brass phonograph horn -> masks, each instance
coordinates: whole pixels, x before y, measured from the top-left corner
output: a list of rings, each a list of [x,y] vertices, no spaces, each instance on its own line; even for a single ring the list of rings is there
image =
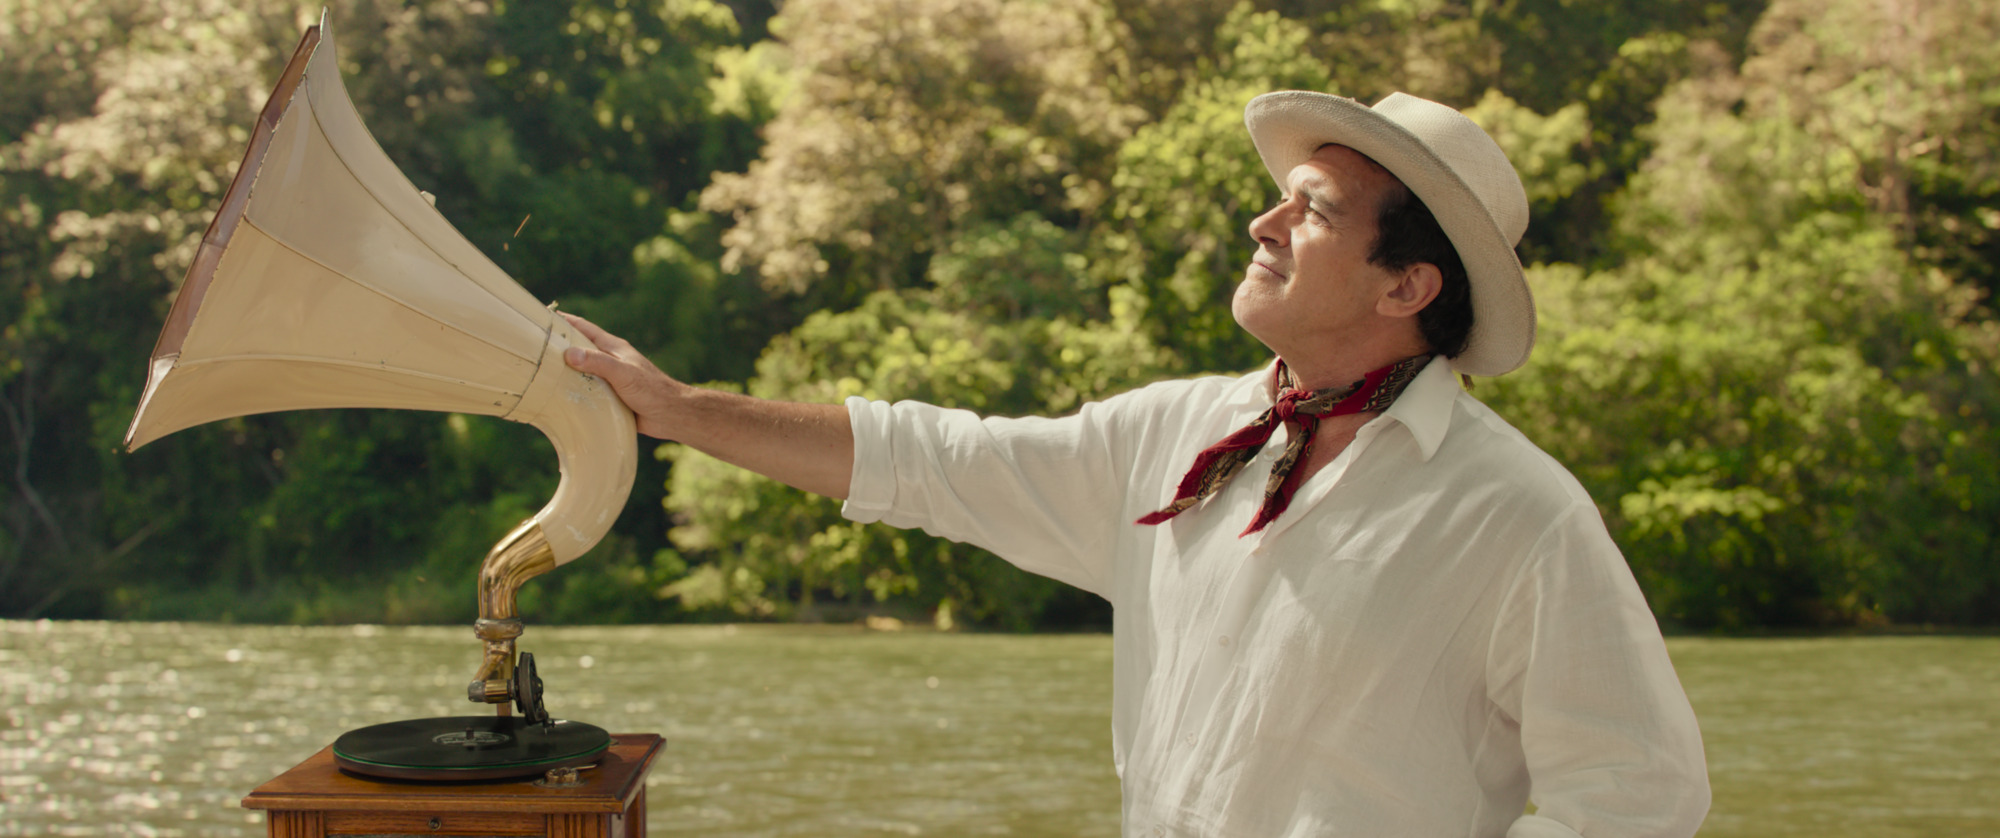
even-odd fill
[[[392,162],[365,128],[341,81],[329,18],[323,14],[320,25],[307,29],[256,123],[249,147],[176,298],[151,357],[146,387],[125,441],[130,450],[190,426],[250,414],[312,408],[400,408],[489,415],[534,425],[554,443],[562,476],[552,501],[494,545],[480,571],[476,632],[485,648],[467,697],[496,705],[500,717],[515,703],[530,722],[546,721],[529,654],[516,667],[515,640],[522,632],[515,595],[525,581],[584,554],[607,533],[629,494],[637,465],[634,417],[603,382],[568,368],[562,350],[589,342],[468,242]],[[459,743],[488,741],[469,730]]]

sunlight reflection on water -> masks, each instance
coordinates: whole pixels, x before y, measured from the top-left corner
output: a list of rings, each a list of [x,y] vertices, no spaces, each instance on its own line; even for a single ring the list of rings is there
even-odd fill
[[[931,835],[1108,836],[1117,834],[1118,790],[1109,762],[1109,637],[883,634],[846,627],[532,627],[522,642],[548,683],[551,712],[620,732],[660,732],[668,742],[648,780],[652,835],[755,836]],[[293,627],[0,621],[0,835],[243,836],[261,834],[260,816],[237,808],[242,795],[355,727],[394,719],[474,713],[460,697],[479,654],[469,628]],[[1878,637],[1744,640],[1674,638],[1668,645],[1702,723],[1716,797],[1704,838],[2000,836],[2000,637]]]
[[[847,627],[531,627],[520,648],[535,653],[552,712],[620,732],[658,732],[668,741],[648,780],[649,826],[653,835],[814,836],[864,833],[955,835],[1115,835],[1119,810],[1109,748],[1109,637],[1100,636],[1004,636],[870,633]],[[242,795],[355,727],[394,719],[474,713],[461,697],[480,650],[467,627],[286,627],[161,624],[0,622],[0,833],[189,836],[260,834],[261,816],[237,808]]]

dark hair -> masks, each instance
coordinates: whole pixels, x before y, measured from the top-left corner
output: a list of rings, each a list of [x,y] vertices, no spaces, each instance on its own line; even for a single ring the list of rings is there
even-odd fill
[[[1401,270],[1419,263],[1435,264],[1443,277],[1440,292],[1418,315],[1418,325],[1422,336],[1434,352],[1454,358],[1464,351],[1474,319],[1469,281],[1461,258],[1427,206],[1401,180],[1396,180],[1383,196],[1377,212],[1377,236],[1369,255],[1369,263],[1390,270]]]

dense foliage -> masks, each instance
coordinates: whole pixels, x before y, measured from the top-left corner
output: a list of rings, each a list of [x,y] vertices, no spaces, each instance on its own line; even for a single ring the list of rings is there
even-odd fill
[[[629,337],[674,375],[783,399],[915,398],[997,414],[1053,414],[1160,377],[1249,368],[1265,353],[1230,322],[1226,302],[1251,248],[1243,226],[1275,193],[1240,126],[1244,101],[1277,87],[1325,90],[1371,100],[1398,88],[1465,108],[1500,140],[1525,178],[1536,218],[1521,249],[1541,306],[1542,339],[1529,366],[1474,390],[1576,472],[1597,499],[1662,620],[1690,628],[2000,622],[2000,331],[1988,300],[2000,286],[2000,11],[1976,0],[1466,3],[1461,0],[790,0],[781,7],[705,0],[348,0],[334,7],[349,90],[385,149],[463,231],[531,290]],[[276,0],[0,0],[0,615],[317,621],[469,619],[478,556],[553,491],[552,453],[533,430],[477,416],[355,411],[256,416],[184,431],[131,455],[119,450],[154,334],[307,8]],[[1020,629],[1104,623],[1104,604],[960,544],[841,519],[837,507],[668,443],[646,460],[626,514],[602,548],[523,591],[534,620],[845,619],[868,613]]]

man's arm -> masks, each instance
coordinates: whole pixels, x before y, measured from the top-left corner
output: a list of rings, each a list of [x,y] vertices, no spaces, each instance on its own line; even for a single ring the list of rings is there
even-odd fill
[[[1498,705],[1516,720],[1538,812],[1516,820],[1507,838],[1643,838],[1686,838],[1695,834],[1711,803],[1703,747],[1695,717],[1674,671],[1655,621],[1625,562],[1592,507],[1580,504],[1552,525],[1539,541],[1503,605],[1491,653],[1489,681]]]
[[[562,315],[598,348],[571,347],[564,356],[570,367],[602,378],[636,415],[638,431],[649,436],[681,442],[719,459],[798,488],[837,499],[846,499],[853,467],[854,445],[847,410],[844,406],[780,402],[698,388],[676,380],[662,372],[628,342],[577,316]]]

